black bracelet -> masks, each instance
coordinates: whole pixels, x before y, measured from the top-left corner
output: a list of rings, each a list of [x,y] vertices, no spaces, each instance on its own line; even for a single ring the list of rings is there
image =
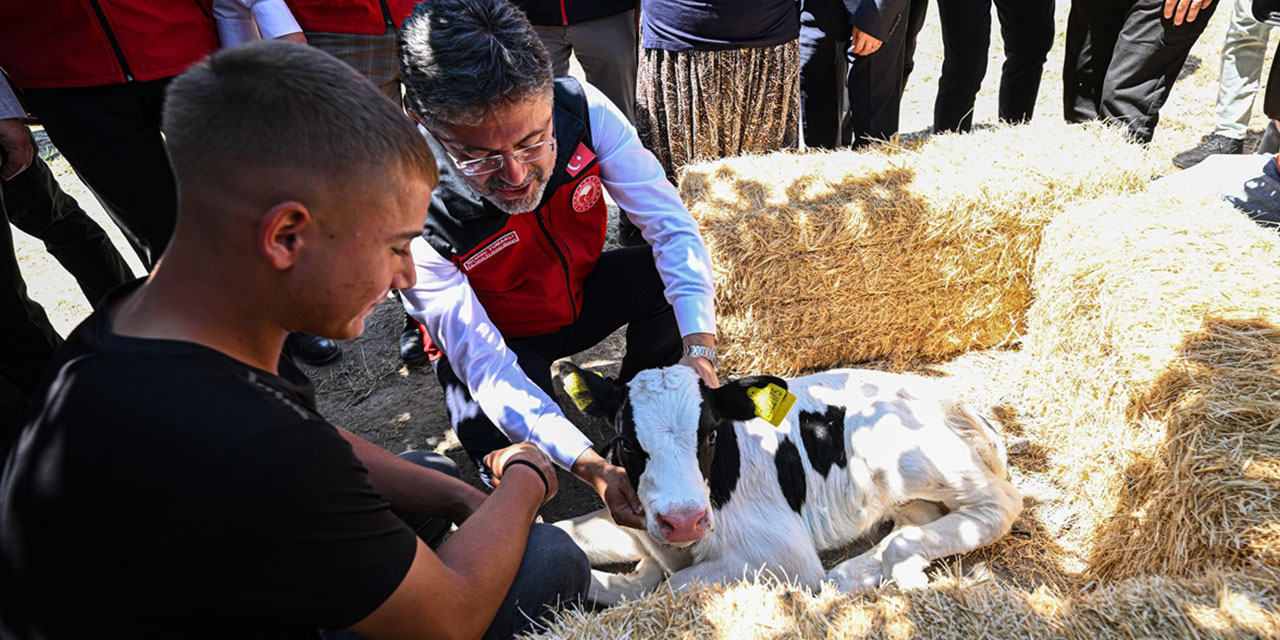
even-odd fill
[[[550,489],[548,480],[543,471],[536,465],[528,460],[520,459],[515,459],[507,462],[504,466],[503,470],[504,474],[512,465],[524,465],[535,471],[544,485],[544,501],[548,498]]]

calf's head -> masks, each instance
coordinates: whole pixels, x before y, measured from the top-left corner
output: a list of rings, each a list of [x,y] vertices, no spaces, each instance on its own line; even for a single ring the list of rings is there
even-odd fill
[[[708,387],[692,369],[682,365],[643,371],[624,386],[566,364],[558,372],[567,389],[583,412],[605,419],[615,428],[617,434],[608,450],[611,463],[624,467],[644,509],[646,530],[656,541],[684,547],[708,536],[715,527],[713,509],[727,501],[738,481],[740,456],[733,422],[753,418],[757,411],[746,389],[773,383],[785,388],[785,381],[771,377],[752,377],[732,382],[715,389]]]

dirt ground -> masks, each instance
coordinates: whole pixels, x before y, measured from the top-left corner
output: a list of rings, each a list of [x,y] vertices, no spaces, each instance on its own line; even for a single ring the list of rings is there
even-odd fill
[[[398,303],[389,299],[368,318],[363,336],[344,343],[344,358],[329,366],[307,368],[317,387],[321,411],[336,424],[348,428],[389,450],[430,449],[452,455],[473,483],[476,475],[449,431],[440,390],[429,367],[405,367],[398,358],[397,341],[403,323]],[[1194,50],[1162,114],[1150,152],[1166,159],[1190,147],[1211,131],[1223,36],[1232,5],[1227,0],[1218,0],[1221,4]],[[14,229],[16,249],[32,296],[44,305],[57,329],[65,334],[89,313],[89,308],[70,276],[48,256],[39,242]],[[927,134],[943,56],[935,2],[920,38],[915,70],[908,83],[902,109],[903,134]],[[1056,43],[1047,63],[1037,107],[1037,118],[1061,118],[1063,41],[1069,1],[1058,2]],[[50,161],[62,184],[111,235],[137,274],[142,268],[94,198],[60,156]],[[600,504],[593,491],[561,471],[561,493],[543,509],[542,517],[549,521],[590,511]],[[1002,46],[996,29],[987,76],[975,108],[975,124],[994,123]],[[616,371],[622,347],[621,335],[616,333],[600,346],[573,358],[579,365],[605,372]],[[565,411],[597,445],[606,443],[610,437],[603,425],[587,422],[569,405]],[[1264,125],[1260,95],[1250,128],[1254,145]]]

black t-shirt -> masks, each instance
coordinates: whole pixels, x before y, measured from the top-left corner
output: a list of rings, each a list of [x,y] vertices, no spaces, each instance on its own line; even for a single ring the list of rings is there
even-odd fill
[[[793,0],[718,0],[710,2],[703,0],[642,0],[642,48],[680,51],[691,49],[704,51],[776,46],[798,39],[800,25],[798,4]]]
[[[100,309],[74,331],[55,359],[39,411],[20,436],[0,479],[0,637],[90,637],[118,635],[173,638],[232,637],[309,637],[316,628],[344,628],[366,617],[392,593],[406,574],[414,556],[417,538],[370,486],[365,469],[341,435],[317,413],[310,381],[284,357],[277,376],[248,366],[209,348],[186,342],[130,338],[112,333],[108,316]],[[136,283],[116,290],[103,309],[137,287]]]

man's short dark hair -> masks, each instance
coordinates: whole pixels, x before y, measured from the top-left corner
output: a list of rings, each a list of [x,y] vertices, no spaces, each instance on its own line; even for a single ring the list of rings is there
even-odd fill
[[[476,123],[497,109],[550,93],[553,79],[549,57],[540,39],[522,12],[505,0],[430,0],[419,4],[402,27],[400,50],[402,81],[406,87],[406,104],[427,126]]]
[[[163,120],[166,143],[182,197],[184,190],[199,191],[199,185],[216,184],[220,177],[249,172],[267,182],[287,171],[320,189],[337,185],[376,185],[405,174],[419,177],[434,186],[438,178],[436,160],[413,122],[373,84],[343,62],[313,47],[284,41],[272,40],[241,45],[215,54],[174,79],[167,89]]]

